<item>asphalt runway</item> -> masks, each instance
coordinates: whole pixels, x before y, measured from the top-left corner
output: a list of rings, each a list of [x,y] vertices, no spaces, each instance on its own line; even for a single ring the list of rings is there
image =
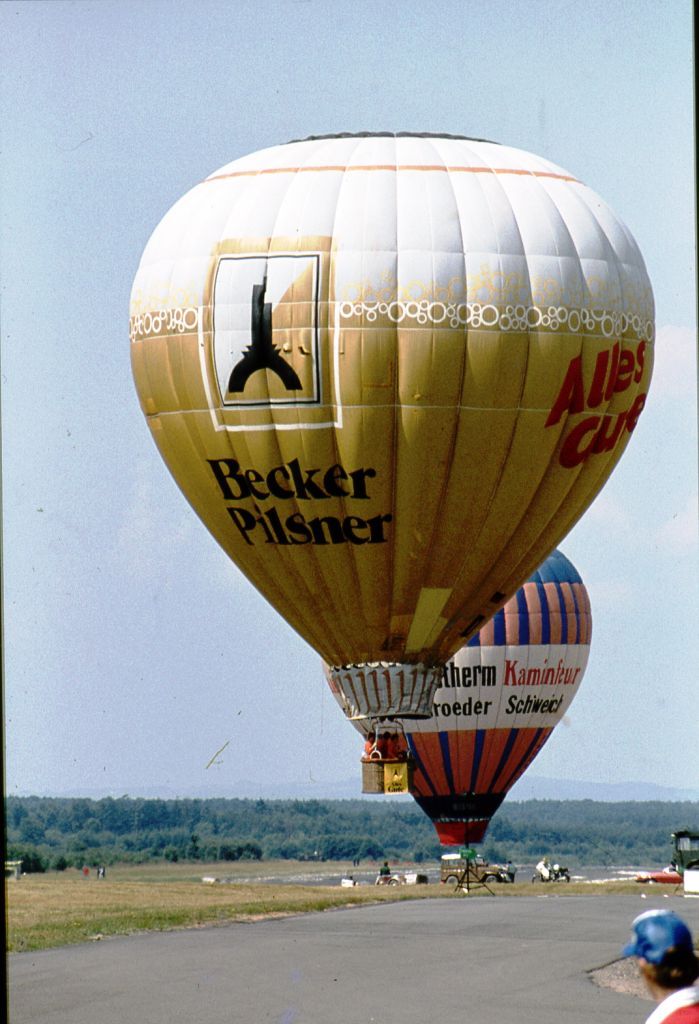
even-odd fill
[[[557,892],[508,899],[467,896],[459,899],[414,901],[122,938],[40,952],[9,955],[10,1024],[260,1024],[425,1024],[428,1020],[476,1024],[589,1024],[593,1021],[642,1024],[653,1007],[649,1001],[596,986],[586,973],[617,960],[635,915],[652,907],[673,908],[699,935],[699,900],[654,893],[646,896],[570,896]]]

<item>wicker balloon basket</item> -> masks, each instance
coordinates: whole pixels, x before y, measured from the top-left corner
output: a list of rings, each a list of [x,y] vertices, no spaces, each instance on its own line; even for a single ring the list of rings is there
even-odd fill
[[[362,761],[362,793],[372,794],[409,793],[412,785],[414,765],[412,760],[379,760]]]

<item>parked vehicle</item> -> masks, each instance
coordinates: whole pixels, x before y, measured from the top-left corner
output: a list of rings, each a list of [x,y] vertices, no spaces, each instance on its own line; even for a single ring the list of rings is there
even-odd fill
[[[532,876],[531,882],[552,882],[561,881],[570,882],[570,876],[568,868],[555,863],[551,864],[547,858],[544,858],[535,865],[535,872]]]
[[[462,878],[468,864],[471,866],[472,880],[480,882],[514,883],[516,870],[510,861],[505,864],[489,864],[480,854],[469,862],[458,853],[441,855],[440,880],[443,883],[451,882],[455,884]]]
[[[680,830],[672,834],[672,838],[675,852],[673,862],[679,874],[683,876],[685,869],[699,869],[699,832],[687,830]]]
[[[639,872],[636,876],[636,882],[648,884],[673,884],[678,885],[682,883],[682,876],[676,869],[674,865],[670,865],[659,871],[651,871]]]
[[[636,876],[636,881],[645,884],[665,884],[678,885],[682,884],[685,871],[699,868],[699,832],[687,830],[679,830],[670,835],[673,843],[674,855],[670,864],[661,870],[641,871]]]
[[[389,885],[394,886],[403,884],[407,884],[406,876],[401,873],[383,874],[379,873],[376,878],[375,885]]]
[[[392,874],[377,874],[377,879],[374,886],[425,886],[429,884],[429,879],[426,874],[416,871],[397,871]]]

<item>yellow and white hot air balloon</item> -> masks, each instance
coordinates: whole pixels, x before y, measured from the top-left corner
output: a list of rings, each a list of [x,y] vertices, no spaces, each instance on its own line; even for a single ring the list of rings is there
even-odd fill
[[[451,136],[379,133],[312,138],[257,152],[221,168],[190,191],[167,213],[147,244],[133,287],[130,318],[132,364],[140,400],[157,446],[186,497],[233,561],[330,666],[347,697],[351,717],[429,715],[442,664],[516,591],[585,511],[618,461],[643,409],[652,368],[653,296],[643,260],[628,230],[595,193],[564,170],[537,156],[494,143]]]

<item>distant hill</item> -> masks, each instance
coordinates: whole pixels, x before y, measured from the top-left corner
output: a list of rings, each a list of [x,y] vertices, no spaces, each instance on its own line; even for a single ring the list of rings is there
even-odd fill
[[[358,776],[335,782],[283,781],[267,784],[250,780],[241,780],[230,786],[214,785],[177,789],[171,786],[155,784],[124,789],[118,792],[88,787],[67,791],[37,792],[11,790],[8,795],[17,796],[78,797],[95,799],[126,796],[134,798],[185,799],[198,798],[302,800],[348,800],[365,799],[372,802],[383,799],[375,796],[362,796]],[[689,788],[661,785],[645,781],[634,781],[614,783],[591,782],[530,775],[528,774],[517,782],[508,795],[507,803],[534,800],[591,800],[599,802],[651,801],[678,802],[699,800],[699,787]],[[412,801],[410,796],[392,796],[384,798],[391,802]]]
[[[571,780],[564,780],[546,777],[525,776],[516,783],[509,794],[508,801],[524,801],[534,799],[577,800],[587,799],[599,802],[651,801],[678,802],[699,800],[699,788],[683,788],[646,782],[599,783]]]

